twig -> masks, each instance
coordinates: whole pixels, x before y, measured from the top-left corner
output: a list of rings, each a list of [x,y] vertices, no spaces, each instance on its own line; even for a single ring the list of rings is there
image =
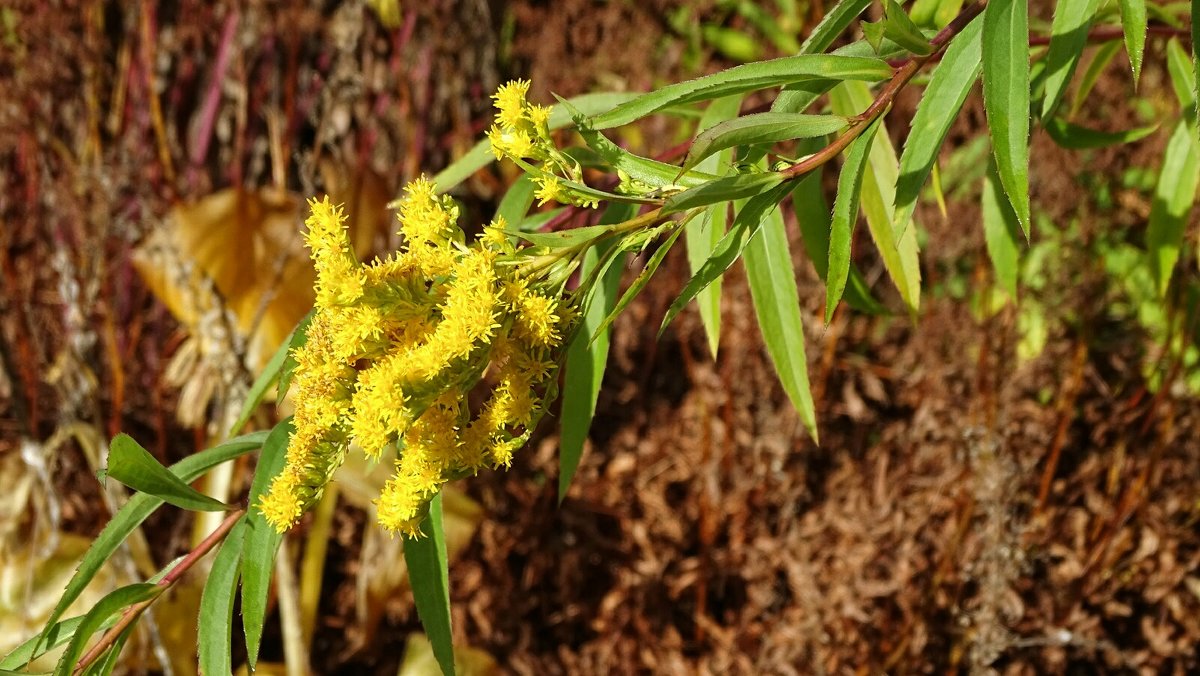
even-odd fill
[[[202,541],[156,584],[165,590],[174,584],[223,539],[245,513],[246,509],[239,509],[230,513],[215,531]],[[120,619],[80,660],[74,668],[74,672],[80,672],[101,656],[140,615],[159,596],[128,607]]]

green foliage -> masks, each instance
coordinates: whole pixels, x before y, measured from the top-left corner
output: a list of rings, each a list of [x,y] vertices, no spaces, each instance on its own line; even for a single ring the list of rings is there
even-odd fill
[[[449,597],[448,561],[443,523],[442,499],[440,493],[430,502],[428,519],[423,520],[421,537],[405,539],[404,556],[408,568],[417,610],[443,674],[451,676],[455,673],[451,629],[451,613]]]
[[[1044,299],[1060,285],[1054,263],[1076,248],[1101,258],[1116,312],[1135,317],[1161,358],[1180,365],[1185,384],[1200,392],[1200,355],[1190,323],[1200,301],[1195,274],[1182,273],[1188,225],[1200,182],[1200,141],[1197,137],[1197,0],[1192,1],[1191,55],[1179,39],[1166,43],[1166,65],[1180,110],[1159,166],[1138,168],[1130,184],[1154,192],[1144,237],[1103,236],[1085,246],[1072,226],[1031,229],[1047,219],[1030,201],[1030,139],[1035,123],[1058,145],[1073,152],[1129,144],[1154,134],[1162,121],[1143,114],[1143,126],[1113,131],[1078,119],[1101,74],[1124,46],[1135,86],[1142,71],[1150,20],[1180,29],[1182,8],[1137,0],[1059,0],[1050,27],[1033,23],[1045,51],[1032,47],[1027,1],[991,0],[984,5],[954,0],[883,1],[879,23],[858,21],[871,0],[840,0],[799,44],[803,5],[780,1],[772,11],[748,0],[719,2],[717,20],[704,23],[687,7],[671,17],[673,28],[733,59],[752,62],[641,94],[598,92],[567,100],[501,133],[536,131],[539,146],[509,155],[524,172],[501,198],[497,214],[507,224],[492,244],[547,275],[559,310],[578,299],[580,322],[567,329],[562,403],[558,495],[562,501],[579,465],[605,371],[612,323],[652,280],[681,236],[685,238],[691,276],[662,317],[659,334],[695,300],[713,358],[720,343],[722,278],[742,258],[760,333],[781,385],[815,443],[819,426],[807,370],[804,312],[821,299],[801,297],[783,213],[788,199],[798,222],[804,253],[825,285],[825,321],[830,323],[841,300],[863,313],[919,312],[922,293],[918,238],[928,237],[915,220],[927,185],[945,216],[945,199],[979,198],[981,231],[996,280],[977,289],[975,309],[985,316],[1015,302],[1022,360],[1033,357],[1063,322]],[[165,468],[126,434],[113,439],[106,474],[137,491],[96,538],[42,632],[0,660],[0,674],[17,670],[55,646],[68,645],[55,673],[73,673],[85,647],[127,611],[157,598],[173,581],[137,583],[114,591],[83,617],[62,618],[103,564],[153,511],[167,503],[189,510],[233,510],[201,598],[198,639],[200,669],[210,674],[231,673],[233,611],[239,590],[249,667],[257,664],[281,535],[268,525],[257,506],[285,462],[292,425],[287,419],[269,431],[244,435]],[[454,671],[446,536],[440,495],[432,498],[419,537],[405,541],[404,552],[420,617],[443,673]],[[603,132],[664,113],[693,140],[679,163],[634,153]],[[244,513],[192,489],[189,484],[216,466],[262,447]],[[233,432],[250,422],[274,382],[282,400],[297,367],[293,352],[307,340],[307,317],[275,353],[250,389]],[[960,142],[938,163],[960,113],[980,79],[988,132]],[[433,179],[446,192],[495,159],[489,141],[482,141]],[[919,88],[917,108],[898,158],[886,119],[899,91]],[[133,624],[105,641],[81,674],[109,674]],[[854,265],[879,262],[900,300],[878,302],[872,287]],[[622,295],[619,291],[627,253],[651,252]],[[852,248],[860,216],[866,221],[878,260]],[[585,221],[588,205],[606,202],[605,216],[573,228],[544,232],[546,224]],[[549,131],[573,126],[583,145],[559,151]],[[864,38],[828,52],[856,23]],[[959,273],[953,295],[965,298],[969,276]],[[771,46],[788,57],[753,61]],[[1157,389],[1165,380],[1147,366],[1147,381]],[[739,32],[723,22],[734,16],[750,28]],[[834,177],[837,173],[832,212],[825,189]],[[597,172],[614,177],[610,184],[592,183]],[[546,402],[558,395],[556,380],[547,387]],[[534,431],[536,415],[519,438],[523,442]],[[1107,27],[1097,46],[1091,27]],[[744,102],[761,106],[739,117]]]

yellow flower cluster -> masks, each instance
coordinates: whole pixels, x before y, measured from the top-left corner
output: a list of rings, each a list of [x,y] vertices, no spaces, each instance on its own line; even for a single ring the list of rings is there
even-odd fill
[[[306,239],[317,271],[316,304],[305,343],[294,351],[295,427],[289,442],[286,465],[259,506],[266,518],[279,531],[287,530],[314,503],[353,443],[374,459],[393,448],[397,451],[396,472],[376,501],[379,523],[392,532],[416,536],[429,502],[446,481],[474,474],[485,466],[508,466],[515,450],[525,443],[555,388],[557,362],[574,315],[541,280],[524,277],[500,221],[492,224],[468,247],[457,224],[458,208],[423,178],[409,185],[399,207],[400,230],[405,242],[400,252],[364,265],[355,259],[345,228],[342,211],[325,200],[312,202]],[[530,119],[523,106],[523,90],[502,91],[507,119]],[[483,391],[484,403],[471,407],[468,393]]]
[[[535,196],[541,205],[551,202],[593,207],[598,203],[594,197],[572,190],[567,182],[582,183],[582,170],[577,163],[557,150],[550,135],[549,122],[551,108],[528,103],[527,98],[530,81],[516,80],[501,86],[493,97],[496,109],[495,122],[487,133],[492,150],[497,159],[509,158],[527,170],[538,187]],[[540,167],[534,168],[528,161],[540,162]]]

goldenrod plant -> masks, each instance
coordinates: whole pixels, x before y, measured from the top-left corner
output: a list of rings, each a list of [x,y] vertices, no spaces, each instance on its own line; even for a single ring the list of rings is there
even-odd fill
[[[842,300],[862,312],[886,311],[853,263],[851,248],[861,216],[905,312],[918,317],[921,287],[915,206],[935,169],[941,147],[960,110],[980,79],[991,147],[982,183],[982,228],[995,268],[995,292],[1004,302],[1017,301],[1022,251],[1037,236],[1028,172],[1031,127],[1040,125],[1057,144],[1078,149],[1131,142],[1165,127],[1172,130],[1142,251],[1127,263],[1143,271],[1165,298],[1181,259],[1185,227],[1200,177],[1197,137],[1195,31],[1182,27],[1186,9],[1177,4],[1149,5],[1143,0],[1057,2],[1048,34],[1031,34],[1027,3],[1017,0],[920,0],[907,9],[885,0],[877,22],[858,21],[873,0],[840,0],[790,56],[747,64],[644,94],[593,94],[552,105],[530,103],[530,82],[515,80],[497,90],[495,123],[476,147],[442,173],[410,183],[396,203],[401,249],[371,261],[359,261],[346,232],[342,208],[325,197],[310,200],[305,236],[316,271],[315,306],[252,386],[236,435],[274,382],[295,401],[294,415],[268,431],[250,432],[165,468],[124,434],[112,441],[106,475],[138,491],[96,539],[43,631],[0,661],[3,673],[19,672],[47,650],[66,644],[54,673],[109,674],[139,615],[207,552],[217,550],[204,592],[198,626],[198,658],[202,674],[231,673],[234,598],[239,594],[249,667],[256,664],[274,561],[283,536],[315,505],[349,452],[389,465],[394,473],[375,501],[379,526],[403,538],[416,604],[441,670],[453,673],[447,564],[439,494],[447,483],[510,464],[562,391],[559,496],[565,495],[578,464],[606,362],[609,328],[682,238],[693,273],[663,317],[662,327],[695,302],[715,357],[720,342],[720,279],[738,259],[745,265],[758,324],[780,381],[813,439],[818,438],[793,261],[781,208],[794,209],[806,254],[824,283],[827,323]],[[1134,130],[1095,130],[1075,124],[1073,115],[1096,81],[1093,71],[1074,77],[1089,44],[1123,42],[1137,82],[1148,35],[1167,40],[1167,67],[1180,103],[1176,120]],[[113,591],[82,617],[63,618],[65,610],[128,535],[162,504],[228,514],[220,528],[157,578]],[[627,152],[603,133],[653,115],[674,115],[695,127],[686,156],[652,159]],[[466,224],[450,190],[491,161],[513,162],[523,171],[489,224]],[[246,501],[227,505],[195,492],[188,484],[222,463],[258,451],[257,469]],[[892,144],[886,118],[900,90],[924,87],[900,154]],[[832,209],[825,204],[820,175],[842,157]],[[650,251],[623,294],[618,294],[626,257]],[[760,91],[774,96],[770,107],[747,108],[745,97]],[[587,148],[572,147],[555,131],[572,126]],[[575,217],[592,218],[587,226],[563,229]]]

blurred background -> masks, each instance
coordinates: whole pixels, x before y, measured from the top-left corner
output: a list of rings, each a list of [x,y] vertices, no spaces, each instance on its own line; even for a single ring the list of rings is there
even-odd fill
[[[586,455],[566,502],[555,505],[557,433],[552,415],[507,473],[488,473],[458,485],[447,498],[455,636],[463,662],[478,673],[1098,673],[1196,673],[1200,668],[1200,419],[1194,271],[1163,301],[1132,264],[1149,211],[1166,132],[1118,149],[1066,152],[1038,131],[1034,140],[1035,237],[1023,263],[1021,307],[997,298],[979,224],[979,185],[988,151],[977,92],[942,149],[942,205],[932,198],[917,209],[926,295],[917,324],[905,318],[870,245],[856,246],[857,264],[889,312],[872,316],[842,309],[827,328],[820,320],[824,290],[809,261],[795,257],[822,445],[811,443],[775,378],[759,338],[740,265],[727,276],[720,355],[714,362],[695,312],[685,312],[658,341],[654,327],[689,274],[682,250],[668,257],[655,282],[616,323],[613,349]],[[167,463],[218,442],[234,420],[257,371],[312,303],[312,274],[300,235],[307,197],[326,193],[346,205],[356,248],[367,257],[397,246],[390,201],[408,179],[440,170],[478,140],[491,121],[490,93],[510,77],[530,77],[534,102],[599,90],[643,90],[751,60],[791,53],[828,7],[820,0],[682,2],[675,0],[272,2],[57,2],[9,0],[0,7],[0,530],[0,653],[38,631],[80,556],[125,494],[94,479],[109,438],[124,430]],[[312,673],[431,673],[398,548],[367,515],[384,475],[351,462],[321,506],[288,538]],[[1163,44],[1152,39],[1140,88],[1135,94],[1123,52],[1089,50],[1092,86],[1075,94],[1078,120],[1109,130],[1151,124],[1177,114],[1164,74]],[[194,579],[161,602],[121,668],[133,673],[195,673],[194,628],[200,585]],[[153,516],[97,581],[84,607],[114,585],[143,578],[187,549],[214,525],[169,508]],[[469,224],[485,222],[516,173],[494,164],[455,189]],[[652,156],[688,140],[686,125],[659,118],[620,133],[626,147]],[[244,462],[216,475],[206,490],[240,500],[252,469]],[[279,624],[268,619],[263,670],[284,669]],[[887,120],[899,146],[918,97],[909,90]]]

